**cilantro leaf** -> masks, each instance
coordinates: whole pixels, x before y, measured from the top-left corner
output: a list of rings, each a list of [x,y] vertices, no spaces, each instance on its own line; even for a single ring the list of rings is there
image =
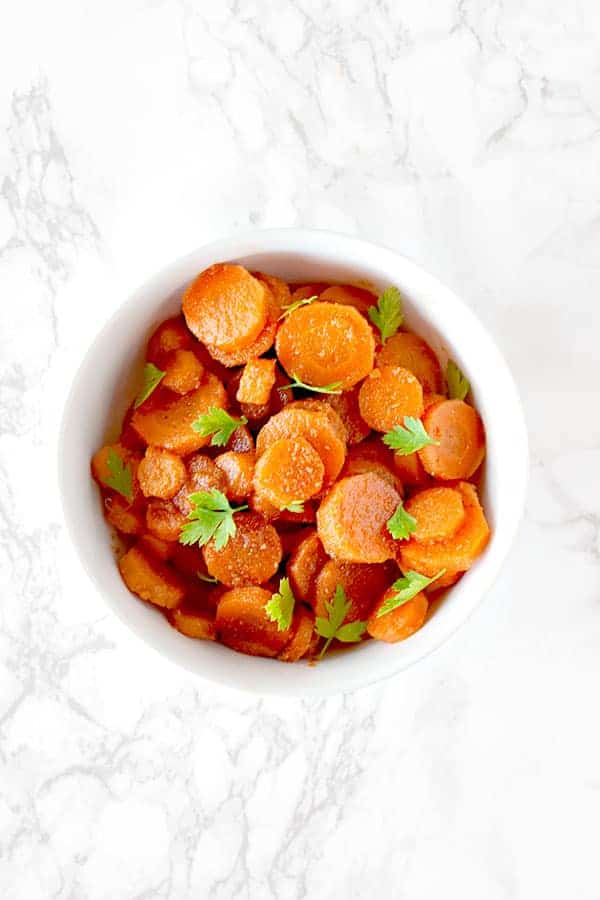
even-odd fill
[[[138,395],[134,403],[134,408],[138,408],[154,391],[164,377],[166,373],[158,368],[153,363],[146,363],[144,367],[142,379],[142,386]]]
[[[346,617],[351,607],[351,602],[347,600],[345,592],[342,586],[338,584],[335,590],[333,602],[326,601],[325,606],[328,618],[317,617],[315,621],[315,629],[320,636],[327,639],[318,657],[321,660],[334,638],[338,639],[344,642],[356,642],[360,640],[367,627],[367,622],[362,621],[343,624]]]
[[[371,321],[380,331],[382,344],[395,333],[403,322],[403,312],[400,291],[395,287],[391,286],[384,290],[378,299],[377,306],[371,306],[367,312]]]
[[[393,596],[387,599],[377,613],[375,617],[379,618],[390,612],[414,598],[418,593],[441,577],[447,570],[442,568],[435,576],[429,578],[413,570],[409,571],[402,577],[393,583],[392,587],[397,593]]]
[[[131,464],[124,464],[123,460],[119,454],[111,447],[108,452],[106,463],[109,473],[107,477],[102,479],[105,485],[119,493],[131,502],[133,494],[132,473]]]
[[[266,614],[270,621],[276,622],[279,631],[286,631],[291,625],[295,602],[295,597],[291,589],[288,577],[280,578],[279,588],[279,592],[273,594],[269,601],[265,605]]]
[[[185,545],[196,543],[203,547],[213,537],[218,552],[225,547],[230,538],[234,537],[236,533],[236,525],[233,517],[234,513],[247,509],[247,505],[232,508],[226,496],[220,491],[216,489],[208,491],[191,494],[188,498],[193,507],[188,516],[188,520],[181,530],[179,542]]]
[[[417,524],[416,519],[405,510],[402,502],[400,502],[395,512],[387,522],[387,528],[389,532],[394,539],[401,540],[408,539],[412,533],[416,530]]]
[[[409,455],[429,445],[436,445],[439,443],[430,437],[426,431],[420,419],[412,417],[404,416],[404,426],[398,425],[384,435],[382,439],[384,443],[393,450],[398,452],[402,455]]]
[[[217,407],[211,406],[206,414],[200,415],[196,421],[192,423],[192,429],[205,438],[212,434],[211,446],[225,446],[233,433],[239,426],[247,424],[247,419],[244,415],[239,419],[234,418],[223,409]]]
[[[283,311],[280,316],[278,321],[282,320],[297,309],[304,305],[307,305],[312,303],[318,299],[318,295],[313,295],[313,296],[297,300],[289,304],[282,307]]]
[[[307,384],[298,379],[295,375],[292,375],[293,380],[291,383],[284,385],[281,389],[285,390],[293,388],[302,388],[314,392],[326,394],[342,394],[341,382],[334,382],[324,386],[315,386]]]
[[[446,374],[448,386],[448,390],[450,399],[455,399],[464,400],[470,389],[470,383],[456,364],[452,360],[448,360]]]
[[[304,512],[304,502],[300,500],[293,500],[281,509],[294,513],[300,514]]]

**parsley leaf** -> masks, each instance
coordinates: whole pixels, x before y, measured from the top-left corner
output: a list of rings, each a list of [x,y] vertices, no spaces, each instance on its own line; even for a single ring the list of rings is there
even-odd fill
[[[304,502],[301,500],[293,500],[281,509],[294,513],[300,514],[304,512]]]
[[[132,475],[131,464],[124,464],[123,460],[119,454],[111,447],[108,452],[106,463],[109,473],[108,477],[102,479],[105,485],[119,493],[131,502],[133,494]]]
[[[288,577],[280,578],[279,588],[279,592],[273,594],[269,601],[265,605],[266,614],[270,621],[276,622],[279,631],[286,631],[291,625],[295,602],[295,597],[291,589]]]
[[[310,297],[297,300],[289,304],[282,307],[283,312],[280,316],[278,321],[282,320],[297,309],[304,305],[308,305],[319,299],[317,294]]]
[[[179,542],[185,545],[198,544],[203,547],[214,536],[215,548],[218,552],[225,547],[230,538],[234,537],[236,533],[236,525],[233,517],[234,513],[247,509],[247,505],[232,508],[226,496],[220,491],[214,488],[210,491],[200,492],[189,495],[188,499],[194,507],[188,516],[188,520],[181,530]]]
[[[144,367],[143,374],[142,386],[138,395],[134,403],[134,408],[138,408],[154,391],[164,377],[166,373],[158,368],[153,363],[146,363]]]
[[[307,384],[298,379],[295,375],[292,375],[293,381],[290,383],[283,386],[282,389],[285,390],[293,388],[303,388],[303,389],[319,393],[328,394],[342,394],[341,382],[334,382],[324,386],[315,386]]]
[[[402,455],[409,455],[429,445],[436,445],[439,443],[430,437],[426,431],[420,419],[412,417],[404,416],[404,426],[398,425],[384,435],[382,439],[384,443],[393,450],[398,452]]]
[[[405,510],[402,502],[400,502],[395,512],[387,522],[387,528],[389,532],[394,539],[408,539],[412,533],[416,530],[417,524],[416,519]]]
[[[402,577],[393,583],[392,587],[397,593],[393,596],[387,599],[375,616],[379,618],[390,612],[414,598],[418,593],[441,577],[447,570],[442,568],[435,576],[429,578],[413,570],[409,571]]]
[[[450,399],[455,399],[464,400],[470,389],[470,383],[456,364],[452,360],[448,360],[446,374],[448,386],[448,390]]]
[[[390,286],[378,298],[377,306],[371,306],[367,312],[371,321],[380,331],[382,344],[395,333],[403,322],[403,312],[400,292],[396,287]]]
[[[206,414],[200,415],[196,421],[192,423],[192,429],[204,437],[212,435],[211,446],[225,446],[233,433],[239,426],[247,424],[247,419],[244,415],[239,419],[232,417],[223,409],[211,406]]]
[[[321,660],[334,638],[344,642],[356,642],[360,640],[367,627],[367,622],[360,621],[343,624],[346,617],[351,607],[351,602],[347,600],[345,592],[342,586],[338,584],[335,590],[333,602],[325,602],[328,618],[317,617],[315,621],[315,629],[320,637],[327,638],[318,658]]]

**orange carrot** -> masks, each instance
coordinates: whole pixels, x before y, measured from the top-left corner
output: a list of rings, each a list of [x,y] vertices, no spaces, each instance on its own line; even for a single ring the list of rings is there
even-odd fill
[[[313,596],[315,579],[326,561],[327,557],[315,529],[311,528],[293,551],[287,564],[287,572],[293,592],[297,599],[303,601],[314,600]]]
[[[136,546],[130,549],[119,561],[119,568],[122,578],[129,590],[144,600],[158,606],[170,609],[179,605],[185,596],[185,588],[181,579],[165,564]]]
[[[412,538],[419,543],[425,543],[447,539],[452,537],[463,523],[465,518],[463,499],[460,491],[450,487],[433,487],[421,491],[410,498],[405,505],[406,512],[415,518],[417,525],[416,530],[412,533]]]
[[[186,636],[195,639],[216,640],[216,629],[214,619],[208,614],[198,611],[189,611],[183,608],[173,610],[170,616],[170,620],[175,629]]]
[[[391,582],[398,571],[394,564],[359,564],[329,560],[325,564],[316,578],[315,589],[315,615],[322,617],[327,617],[326,603],[332,603],[337,585],[342,585],[347,598],[352,604],[345,621],[362,621],[367,620],[376,600]]]
[[[265,608],[272,595],[272,591],[253,585],[249,585],[226,591],[222,596],[218,605],[216,617],[216,627],[219,638],[225,645],[236,651],[256,656],[274,657],[281,653],[290,640],[291,630],[279,631],[277,624],[268,618]]]
[[[431,348],[422,338],[415,334],[407,332],[398,332],[389,338],[378,352],[376,358],[376,366],[381,367],[386,366],[401,367],[410,371],[421,383],[423,391],[431,393],[441,392],[443,385],[443,378],[439,361]]]
[[[241,403],[247,403],[255,405],[263,405],[269,402],[271,391],[275,381],[275,359],[251,359],[245,366],[240,379],[235,398]]]
[[[474,408],[461,400],[453,399],[435,403],[427,409],[423,418],[424,429],[438,444],[430,445],[419,451],[419,456],[425,470],[433,477],[444,480],[469,479],[482,463],[485,453],[485,435],[482,421]]]
[[[261,456],[269,445],[282,438],[298,439],[303,438],[309,442],[321,457],[325,470],[324,481],[326,485],[332,483],[338,475],[343,465],[345,454],[345,445],[339,438],[330,420],[324,413],[313,410],[285,407],[282,411],[271,417],[258,434],[256,444],[257,457]]]
[[[377,303],[377,297],[368,290],[350,285],[332,285],[320,293],[319,300],[353,306],[360,313],[365,316],[368,315],[369,308]]]
[[[244,452],[228,451],[215,457],[215,465],[225,474],[226,484],[225,493],[229,499],[237,501],[248,498],[252,490],[255,464],[254,452]]]
[[[161,540],[169,542],[178,540],[181,529],[185,523],[186,517],[180,511],[172,500],[151,500],[148,504],[146,511],[146,528],[153,535]]]
[[[358,400],[361,416],[368,425],[376,431],[387,432],[397,425],[402,424],[405,416],[420,417],[423,412],[423,392],[420,384],[412,373],[400,367],[385,366],[373,370],[360,387]]]
[[[359,386],[355,387],[338,395],[334,394],[328,395],[324,399],[335,411],[339,416],[346,430],[347,436],[347,440],[350,445],[357,444],[365,439],[370,434],[370,428],[364,421],[361,416],[358,404],[358,398]]]
[[[390,587],[385,592],[369,616],[367,630],[372,637],[389,643],[395,643],[406,639],[416,632],[424,623],[428,608],[428,600],[423,592],[416,594],[413,598],[380,617],[377,614],[386,601],[397,593]]]
[[[187,477],[183,486],[172,500],[181,513],[186,516],[192,511],[192,506],[189,502],[188,498],[190,494],[201,492],[207,492],[215,489],[225,493],[227,482],[225,474],[216,465],[214,461],[205,455],[197,453],[187,459]]]
[[[208,572],[220,582],[231,587],[253,584],[262,584],[274,575],[281,560],[282,552],[280,539],[274,527],[263,520],[261,516],[251,512],[241,512],[234,516],[236,533],[221,550],[217,550],[213,538],[204,546],[203,553]]]
[[[166,450],[156,447],[148,447],[144,456],[139,465],[137,473],[141,490],[145,497],[155,497],[163,499],[171,499],[180,490],[186,479],[186,467],[180,457]]]
[[[304,501],[318,493],[323,485],[324,466],[316,449],[305,438],[282,438],[269,445],[257,461],[254,477],[254,488],[277,508],[282,509],[295,501]]]
[[[314,614],[301,607],[294,614],[294,618],[292,624],[293,635],[290,641],[284,649],[278,654],[278,658],[283,661],[290,662],[294,662],[300,659],[306,655],[310,647],[314,629]]]
[[[115,492],[111,492],[105,499],[105,515],[106,519],[111,526],[123,534],[132,535],[137,535],[142,534],[145,529],[145,519],[143,507],[130,504],[124,497]]]
[[[204,373],[204,366],[191,350],[179,349],[172,351],[166,355],[162,365],[165,374],[161,382],[162,386],[180,394],[185,394],[199,387]]]

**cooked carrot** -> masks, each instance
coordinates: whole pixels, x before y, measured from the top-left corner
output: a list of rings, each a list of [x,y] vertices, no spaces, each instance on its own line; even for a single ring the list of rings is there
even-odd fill
[[[436,393],[428,393],[424,392],[423,399],[423,406],[425,411],[431,406],[437,403],[448,399],[444,394]]]
[[[337,482],[323,500],[317,512],[317,525],[319,536],[326,552],[331,556],[347,561],[361,563],[379,563],[395,557],[394,543],[386,527],[388,521],[396,510],[400,501],[400,495],[389,483],[373,473],[366,473],[345,478]]]
[[[144,458],[140,462],[137,473],[141,490],[145,497],[155,497],[163,499],[171,499],[180,490],[186,479],[186,466],[179,456],[161,448],[152,446],[147,448]]]
[[[276,572],[281,560],[282,552],[280,539],[274,527],[264,521],[263,517],[251,512],[241,512],[234,516],[236,533],[221,550],[216,550],[213,538],[203,548],[204,557],[209,574],[217,578],[219,582],[231,587],[252,584],[263,584]]]
[[[307,529],[307,533],[293,551],[287,564],[287,572],[293,592],[297,599],[304,601],[314,600],[314,586],[316,577],[327,560],[327,556],[319,539],[316,529]]]
[[[293,392],[284,387],[289,384],[289,379],[276,365],[275,372],[275,382],[267,404],[258,404],[260,405],[241,403],[240,408],[241,413],[247,417],[254,427],[259,427],[266,422],[269,417],[278,413],[293,400]]]
[[[199,573],[208,576],[208,574],[201,549],[198,545],[186,545],[176,542],[173,546],[171,557],[171,563],[176,570],[188,577],[192,579],[196,579]],[[201,582],[204,584],[208,582]]]
[[[170,560],[174,553],[175,548],[182,545],[177,544],[177,542],[169,542],[161,540],[150,533],[143,534],[138,543],[138,547],[145,552],[147,552],[162,561]]]
[[[259,432],[256,442],[257,457],[261,456],[269,445],[282,438],[292,439],[303,438],[309,442],[318,453],[325,468],[324,485],[332,483],[338,475],[344,463],[345,445],[338,437],[330,420],[324,413],[313,410],[295,408],[288,406],[276,415],[272,416]]]
[[[419,456],[425,470],[436,478],[444,480],[466,479],[472,476],[483,461],[485,453],[485,435],[482,422],[476,410],[462,400],[455,399],[441,401],[430,406],[423,418],[423,423],[427,432],[438,444],[428,446],[419,451]]]
[[[314,282],[310,283],[290,286],[291,292],[291,303],[294,303],[300,300],[308,299],[312,297],[319,297],[322,292],[331,286],[325,282]]]
[[[420,543],[443,540],[450,538],[455,534],[464,521],[465,513],[462,495],[459,490],[444,486],[425,489],[412,496],[405,504],[405,511],[415,518],[417,526],[412,535],[413,539]]]
[[[220,599],[216,615],[216,627],[218,636],[222,643],[236,651],[256,656],[274,657],[283,651],[290,639],[291,629],[279,631],[277,624],[268,618],[265,608],[272,595],[271,591],[254,585],[242,586],[225,592]]]
[[[403,487],[402,482],[393,465],[391,452],[378,440],[377,442],[365,441],[360,444],[351,447],[348,452],[342,473],[344,477],[372,472],[391,484],[399,494],[403,496]]]
[[[434,577],[442,568],[454,573],[468,570],[485,547],[489,539],[490,530],[478,499],[475,487],[467,482],[458,482],[455,486],[462,496],[465,516],[464,520],[454,535],[447,539],[425,544],[417,541],[412,537],[407,541],[398,542],[399,564],[403,571],[415,570],[429,577]]]
[[[316,578],[314,599],[316,616],[327,617],[326,603],[332,602],[337,585],[341,585],[345,591],[346,597],[352,604],[345,621],[362,621],[367,620],[376,600],[392,581],[397,573],[397,567],[393,564],[360,564],[329,560],[325,564]]]
[[[219,455],[215,459],[215,465],[225,474],[226,484],[225,493],[230,500],[240,500],[248,498],[252,490],[255,464],[254,452],[243,452],[229,451]]]
[[[314,523],[315,519],[315,505],[316,501],[309,500],[304,502],[301,511],[296,511],[285,509],[280,509],[270,502],[267,497],[258,491],[254,490],[249,499],[249,505],[251,510],[259,514],[265,519],[269,521],[284,522],[294,525],[300,525]]]
[[[134,546],[119,560],[119,569],[122,577],[128,589],[144,600],[158,606],[170,609],[179,605],[185,596],[185,586],[181,579],[167,565],[138,547]]]
[[[198,611],[188,611],[184,608],[174,609],[170,616],[170,620],[173,626],[180,632],[186,636],[195,639],[216,640],[216,628],[214,619],[208,614]]]
[[[264,284],[265,284],[272,294],[280,314],[283,308],[291,303],[291,294],[290,289],[286,282],[280,278],[272,275],[260,272],[252,272],[252,275]]]
[[[266,321],[264,326],[254,341],[248,345],[236,350],[227,351],[212,344],[206,345],[211,357],[223,366],[229,368],[242,365],[255,358],[261,357],[273,346],[279,317],[281,312],[278,300],[273,293],[267,286],[263,285],[267,298],[268,307]]]
[[[376,366],[381,367],[386,366],[401,367],[411,372],[420,382],[424,392],[434,393],[441,392],[443,385],[443,378],[440,364],[435,354],[427,342],[417,335],[409,332],[398,332],[389,338],[377,353],[376,358]]]
[[[371,430],[361,417],[358,402],[358,398],[359,386],[355,387],[338,395],[334,394],[328,395],[325,400],[337,413],[346,429],[347,436],[347,440],[350,445],[356,444],[364,440],[369,434]]]
[[[180,511],[172,500],[151,500],[148,504],[146,511],[146,526],[148,531],[153,535],[161,540],[169,542],[178,540],[181,529],[185,523],[186,517]]]
[[[191,350],[177,349],[167,354],[162,365],[165,372],[161,385],[179,394],[185,394],[199,387],[204,373],[204,366]]]
[[[166,355],[177,350],[191,350],[195,344],[193,336],[188,329],[182,316],[177,316],[166,320],[157,327],[150,338],[148,343],[146,356],[147,360],[162,368]]]
[[[237,351],[249,346],[254,342],[266,324],[269,304],[267,288],[242,266],[220,262],[210,267],[199,275],[183,294],[182,308],[187,326],[200,341],[225,352]]]
[[[124,416],[122,424],[121,431],[118,442],[122,446],[129,450],[136,451],[143,453],[147,445],[145,440],[141,437],[133,427],[131,423],[132,418],[135,412],[135,408],[132,403],[128,408]]]
[[[285,648],[278,654],[278,658],[283,661],[290,662],[295,662],[305,656],[309,649],[311,642],[315,623],[313,614],[304,608],[300,607],[294,614],[292,625],[293,636]]]
[[[377,614],[385,602],[396,593],[391,586],[383,595],[369,616],[367,630],[372,637],[389,643],[395,643],[406,639],[419,630],[424,623],[428,608],[428,600],[423,592],[418,593],[410,600],[390,612],[377,618]]]
[[[300,525],[288,523],[284,526],[283,522],[279,522],[278,532],[282,546],[282,560],[287,560],[296,550],[299,545],[304,539],[311,529]]]
[[[177,508],[186,516],[191,512],[192,507],[188,499],[189,495],[198,492],[207,492],[215,489],[224,492],[227,484],[225,474],[216,465],[214,461],[204,454],[198,453],[187,459],[187,478],[179,492],[174,496],[173,501]]]
[[[431,482],[431,478],[424,469],[417,452],[405,456],[396,451],[393,455],[395,469],[404,485],[412,487],[421,487],[425,486]]]
[[[430,585],[425,588],[426,594],[434,594],[438,591],[454,585],[462,576],[465,572],[448,570],[444,574],[437,579]]]
[[[319,300],[353,306],[364,316],[368,315],[369,307],[377,304],[377,297],[368,290],[350,285],[331,285],[319,294]]]
[[[373,370],[360,387],[358,399],[361,416],[368,425],[376,431],[387,432],[397,425],[402,424],[405,416],[420,417],[423,412],[423,392],[420,384],[412,373],[401,367],[384,366]]]
[[[276,352],[283,367],[289,375],[313,386],[326,386],[337,382],[344,391],[361,381],[372,369],[374,356],[374,340],[372,331],[366,319],[352,307],[320,301],[297,308],[287,316],[280,325],[276,338]]]
[[[288,404],[289,408],[307,409],[319,412],[326,416],[340,441],[346,443],[348,438],[348,434],[345,426],[340,416],[335,410],[325,399],[306,398],[299,400],[294,400]]]
[[[108,465],[109,456],[113,453],[120,459],[124,467],[129,466],[131,471],[132,502],[140,496],[140,488],[137,475],[140,461],[142,457],[141,453],[133,451],[119,443],[102,446],[92,457],[91,466],[92,474],[95,480],[106,490],[108,486],[106,482],[111,480],[111,471]]]
[[[244,367],[235,398],[241,403],[246,403],[256,405],[263,405],[269,402],[271,390],[275,382],[275,359],[252,359]]]
[[[282,438],[269,445],[257,461],[254,476],[255,489],[277,508],[282,509],[294,501],[304,501],[317,494],[323,485],[324,466],[318,453],[310,443],[303,438],[290,439]]]
[[[145,520],[144,509],[138,505],[132,505],[125,498],[119,494],[111,491],[104,501],[106,519],[110,525],[123,534],[132,535],[138,535],[143,533],[145,529]]]

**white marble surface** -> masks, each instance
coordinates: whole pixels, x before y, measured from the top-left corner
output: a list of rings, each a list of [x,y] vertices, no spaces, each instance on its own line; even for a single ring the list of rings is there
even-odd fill
[[[6,0],[0,31],[0,891],[3,900],[133,900],[203,898],[381,898],[491,900],[598,900],[598,826],[600,811],[600,479],[600,9],[597,0],[219,0],[52,0]],[[381,687],[321,702],[259,700],[199,683],[141,646],[108,614],[83,574],[63,530],[55,480],[55,444],[62,403],[76,365],[93,335],[131,289],[163,263],[211,238],[245,227],[302,224],[351,232],[390,245],[419,261],[462,294],[499,341],[519,383],[530,427],[532,470],[526,519],[499,582],[469,624],[431,659]]]

